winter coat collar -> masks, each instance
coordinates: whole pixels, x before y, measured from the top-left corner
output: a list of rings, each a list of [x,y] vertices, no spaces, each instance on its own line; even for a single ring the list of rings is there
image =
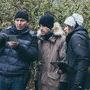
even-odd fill
[[[88,33],[86,29],[82,26],[79,26],[75,28],[75,31],[84,31]]]
[[[62,28],[58,22],[55,22],[53,27],[51,31],[53,34],[52,33],[51,37],[48,38],[48,41],[55,42],[57,38],[61,37],[66,34],[64,32],[62,29]],[[37,31],[37,35],[40,39],[42,35],[41,33],[41,30],[39,30]],[[43,40],[42,38],[41,40]]]
[[[26,27],[22,30],[17,30],[16,26],[14,25],[12,26],[11,27],[11,32],[15,34],[23,35],[29,33],[30,29],[29,31],[29,27]]]
[[[83,34],[80,32],[82,32],[86,31],[84,32],[88,33],[86,29],[84,27],[80,26],[79,26],[75,28],[72,32],[67,35],[66,41],[68,44],[69,40],[70,42],[71,36],[75,33]]]

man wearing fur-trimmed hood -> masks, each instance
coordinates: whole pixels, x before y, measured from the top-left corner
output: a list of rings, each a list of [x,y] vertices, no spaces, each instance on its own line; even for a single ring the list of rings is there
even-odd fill
[[[57,22],[54,23],[54,17],[48,14],[43,16],[42,16],[39,21],[40,28],[37,33],[37,35],[39,39],[38,43],[39,45],[39,59],[41,68],[40,66],[39,69],[40,67],[39,72],[39,77],[40,77],[38,81],[39,81],[38,89],[41,90],[61,90],[60,87],[60,83],[61,83],[65,82],[66,84],[65,78],[65,74],[63,73],[61,73],[63,72],[57,68],[59,67],[54,67],[51,63],[51,62],[62,61],[60,62],[65,62],[65,46],[66,48],[65,39],[65,35],[59,23]],[[58,71],[58,69],[59,70],[59,74]],[[63,90],[65,90],[64,88]]]

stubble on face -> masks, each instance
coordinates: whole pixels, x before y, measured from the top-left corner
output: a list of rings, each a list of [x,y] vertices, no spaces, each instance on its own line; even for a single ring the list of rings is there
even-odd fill
[[[51,30],[47,27],[45,26],[40,26],[41,34],[44,35],[50,31]]]

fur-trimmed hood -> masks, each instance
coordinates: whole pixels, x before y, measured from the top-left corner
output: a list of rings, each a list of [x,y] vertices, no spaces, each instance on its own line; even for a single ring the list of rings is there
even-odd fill
[[[61,26],[58,22],[55,22],[53,27],[51,31],[53,32],[54,36],[60,36],[65,35],[65,34]],[[43,34],[41,34],[41,31],[40,28],[37,32],[37,36],[39,37]]]

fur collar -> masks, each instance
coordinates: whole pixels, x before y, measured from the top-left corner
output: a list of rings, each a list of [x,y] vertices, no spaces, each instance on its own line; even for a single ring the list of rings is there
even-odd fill
[[[57,37],[61,37],[66,34],[64,32],[62,29],[61,25],[57,22],[55,22],[53,27],[51,31],[53,32],[53,35],[48,39],[51,41],[55,42],[55,38]],[[41,31],[40,28],[37,32],[37,36],[39,37],[43,34],[41,34]]]
[[[56,36],[61,36],[65,34],[63,30],[62,29],[61,25],[57,22],[55,22],[53,27],[52,30],[53,34]],[[41,36],[41,31],[40,28],[37,32],[37,36]]]

